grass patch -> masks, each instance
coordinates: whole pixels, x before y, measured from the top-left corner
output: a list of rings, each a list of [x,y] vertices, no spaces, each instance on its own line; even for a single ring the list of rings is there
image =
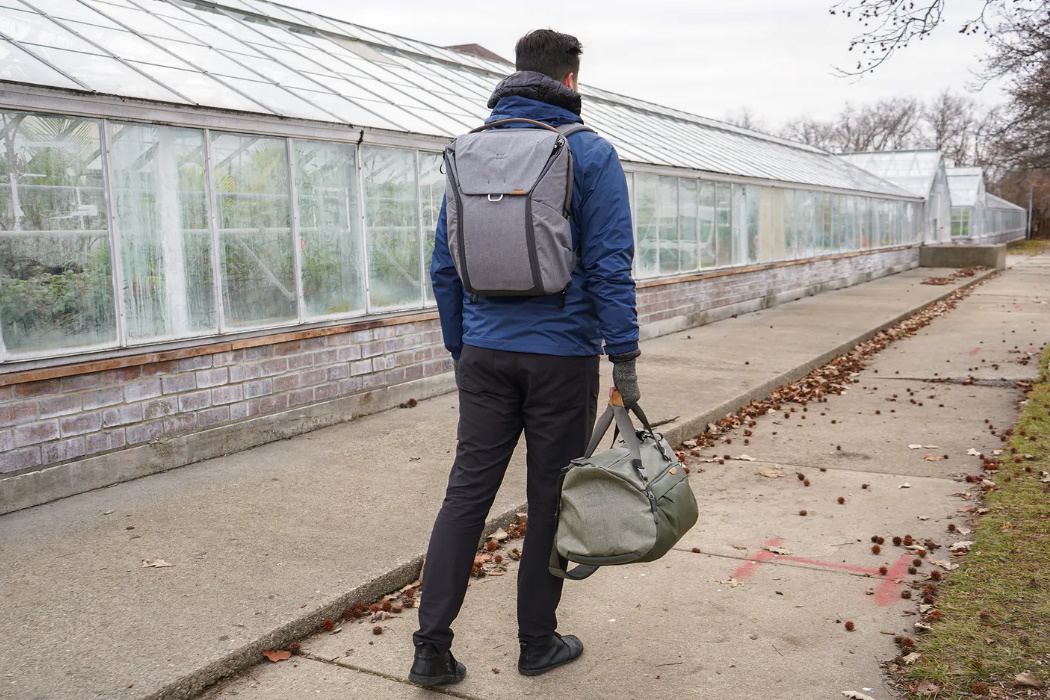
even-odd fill
[[[1050,249],[1050,240],[1042,239],[1036,240],[1024,240],[1012,242],[1008,245],[1007,251],[1009,254],[1022,255],[1036,255]]]
[[[936,607],[944,616],[917,642],[922,658],[904,672],[904,679],[913,689],[925,680],[942,687],[936,698],[1009,697],[1050,698],[1050,689],[1036,690],[1015,688],[1014,675],[1030,670],[1050,687],[1050,484],[1041,482],[1040,472],[1050,472],[1050,344],[1041,357],[1041,375],[1028,396],[1003,456],[1001,469],[987,475],[1000,487],[987,494],[983,505],[991,510],[978,518],[970,537],[974,542],[971,552],[960,559],[964,564],[941,585]]]

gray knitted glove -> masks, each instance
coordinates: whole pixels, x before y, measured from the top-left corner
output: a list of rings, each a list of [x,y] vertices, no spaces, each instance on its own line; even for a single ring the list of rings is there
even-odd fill
[[[460,361],[457,359],[453,359],[454,369],[454,375],[456,383],[457,389],[459,385],[459,365]]]
[[[636,360],[632,358],[624,361],[614,361],[613,374],[613,385],[620,393],[625,407],[629,408],[637,404],[641,397],[636,370]]]

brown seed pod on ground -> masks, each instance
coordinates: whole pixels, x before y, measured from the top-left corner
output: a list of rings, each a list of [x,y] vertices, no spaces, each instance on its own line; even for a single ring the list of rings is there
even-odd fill
[[[381,610],[388,612],[392,609],[392,602],[389,600],[384,600],[381,604]]]
[[[846,621],[844,624],[846,630],[851,632],[855,630],[855,626],[854,622],[850,621]]]
[[[942,575],[940,571],[934,570],[930,572],[929,576],[931,580],[938,581],[942,579]]]
[[[803,482],[804,486],[808,487],[810,484],[811,483],[809,479],[804,479]]]
[[[917,569],[913,566],[909,567],[908,568],[908,573],[913,575],[917,573]]]
[[[880,566],[879,569],[879,573],[884,576],[888,574],[888,567],[886,566]]]
[[[800,516],[806,516],[807,514],[807,510],[800,510],[799,513]]]
[[[881,553],[881,548],[878,544],[874,544],[871,548],[872,553],[877,555]]]
[[[837,498],[837,502],[840,504],[845,504],[845,498],[840,496],[840,497]]]
[[[909,599],[913,596],[911,596],[911,591],[906,589],[902,591],[901,592],[901,597],[905,599]]]
[[[383,632],[383,627],[380,625],[375,625],[372,630],[373,634],[376,635],[381,635]]]

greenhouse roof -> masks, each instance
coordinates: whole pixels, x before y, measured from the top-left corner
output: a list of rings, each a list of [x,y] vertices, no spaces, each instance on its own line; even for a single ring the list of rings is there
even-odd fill
[[[962,168],[947,168],[947,174],[952,203],[952,207],[971,207],[976,205],[978,199],[983,191],[983,169],[979,167],[966,167]]]
[[[990,193],[986,193],[986,202],[988,208],[1012,210],[1026,212],[1024,208]]]
[[[889,151],[848,153],[839,155],[849,162],[890,182],[899,186],[913,194],[924,198],[928,197],[941,162],[942,156],[939,150],[913,150],[911,151]]]
[[[220,5],[206,0],[0,0],[0,80],[105,95],[449,138],[477,126],[489,115],[485,104],[496,83],[508,74],[507,64],[261,0],[224,0]],[[628,161],[902,197],[911,196],[907,191],[819,149],[591,87],[583,87],[585,117]]]

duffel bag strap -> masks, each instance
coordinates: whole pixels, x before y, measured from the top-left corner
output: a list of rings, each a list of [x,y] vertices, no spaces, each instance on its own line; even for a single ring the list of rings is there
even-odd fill
[[[568,570],[567,563],[559,556],[556,546],[552,546],[549,563],[549,570],[552,575],[560,578],[572,580],[581,580],[587,578],[597,571],[599,567],[591,565],[579,564]]]

